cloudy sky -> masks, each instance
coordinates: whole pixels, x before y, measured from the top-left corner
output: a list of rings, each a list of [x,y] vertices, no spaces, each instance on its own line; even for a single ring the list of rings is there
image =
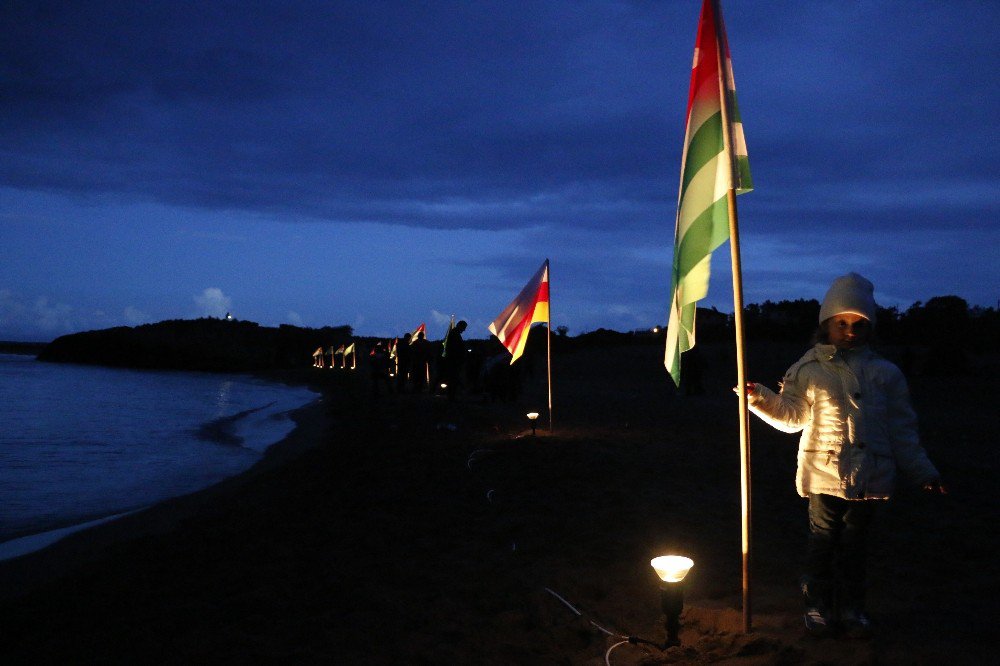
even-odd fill
[[[352,325],[360,335],[395,335],[426,321],[432,332],[451,314],[467,319],[476,338],[548,256],[551,260],[553,325],[568,325],[571,335],[601,327],[625,330],[665,323],[686,100],[700,0],[339,2],[55,2],[7,0],[0,9],[0,339],[45,341],[66,332],[226,313],[266,325]],[[831,279],[852,269],[873,279],[880,304],[902,306],[951,293],[993,308],[1000,297],[997,132],[1000,2],[982,1],[723,0],[755,190],[739,199],[746,301],[820,298]],[[715,257],[709,305],[732,311],[727,245]]]

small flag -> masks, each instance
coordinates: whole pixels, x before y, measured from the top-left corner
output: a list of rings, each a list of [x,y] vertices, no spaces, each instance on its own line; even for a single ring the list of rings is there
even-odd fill
[[[418,333],[423,333],[426,339],[426,324],[422,323],[412,332],[410,340],[410,344],[413,344],[418,338]]]
[[[345,345],[341,344],[333,353],[335,355],[339,355],[344,354],[345,350]]]
[[[448,326],[446,330],[445,335],[442,342],[442,348],[441,357],[446,359],[447,355],[447,345],[450,334],[454,328],[455,324],[455,317],[453,313],[450,318]]]
[[[727,191],[732,188],[738,194],[752,190],[746,146],[736,100],[729,50],[718,0],[704,0],[698,28],[690,86],[676,223],[672,278],[672,294],[664,363],[676,385],[680,383],[680,354],[694,347],[696,303],[708,294],[711,253],[729,238]],[[723,126],[723,107],[724,103],[729,126],[727,131]],[[719,69],[720,52],[724,60],[724,67]],[[727,99],[722,99],[722,87]]]
[[[342,352],[346,357],[346,355],[355,353],[356,351],[355,343],[352,342],[350,345],[345,348],[343,348],[343,352]]]
[[[512,355],[511,365],[523,354],[528,336],[528,332],[532,324],[540,322],[549,323],[549,261],[545,260],[540,268],[518,295],[487,328],[496,336]]]

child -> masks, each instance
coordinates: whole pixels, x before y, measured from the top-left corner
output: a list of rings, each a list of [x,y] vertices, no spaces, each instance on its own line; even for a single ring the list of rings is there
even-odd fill
[[[945,493],[939,474],[919,443],[915,414],[909,400],[906,382],[900,370],[867,347],[877,317],[872,283],[858,274],[850,273],[835,280],[822,301],[816,345],[786,372],[778,395],[761,384],[747,383],[749,409],[772,426],[786,432],[802,431],[798,450],[796,483],[799,494],[809,499],[809,536],[801,587],[806,603],[805,626],[810,633],[827,634],[839,615],[840,626],[849,637],[869,636],[870,621],[865,611],[866,538],[876,507],[893,492],[897,471],[931,492]]]

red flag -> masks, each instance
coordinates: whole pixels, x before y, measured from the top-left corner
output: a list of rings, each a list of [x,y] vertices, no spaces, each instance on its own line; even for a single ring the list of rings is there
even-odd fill
[[[538,322],[549,323],[549,261],[545,260],[541,267],[518,295],[489,326],[490,330],[512,354],[511,365],[523,354],[531,325]]]
[[[418,333],[424,333],[426,339],[426,323],[422,323],[412,332],[410,340],[410,344],[413,344],[417,339]]]

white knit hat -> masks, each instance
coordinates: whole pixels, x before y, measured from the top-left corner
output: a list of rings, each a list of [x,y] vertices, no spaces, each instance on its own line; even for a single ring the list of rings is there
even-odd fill
[[[876,304],[873,297],[874,287],[870,281],[858,274],[853,272],[835,279],[824,297],[820,310],[819,317],[820,323],[833,316],[843,313],[851,313],[864,317],[874,324],[876,317]]]

